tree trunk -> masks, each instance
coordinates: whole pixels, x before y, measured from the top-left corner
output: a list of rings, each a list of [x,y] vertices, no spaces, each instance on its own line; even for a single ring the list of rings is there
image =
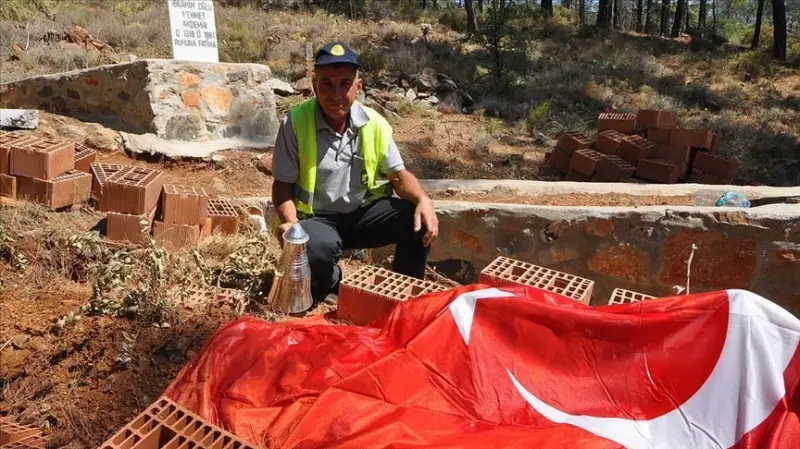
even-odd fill
[[[600,28],[608,28],[611,26],[612,10],[613,0],[599,0],[598,10],[597,17],[596,26]]]
[[[759,0],[757,7],[756,20],[754,32],[753,37],[751,43],[751,50],[755,50],[759,47],[760,36],[762,21],[763,14],[764,0]]]
[[[707,6],[707,0],[700,0],[699,12],[698,17],[698,24],[697,28],[702,29],[706,28]]]
[[[422,9],[425,9],[427,5],[427,0],[421,0],[421,5]]]
[[[713,30],[716,31],[717,25],[716,3],[716,0],[712,0],[712,8]]]
[[[545,15],[553,17],[553,5],[552,0],[542,0],[541,3],[541,8],[545,11]]]
[[[476,24],[474,11],[473,7],[472,0],[464,0],[464,8],[466,9],[467,17],[467,28],[468,32],[474,33],[476,30]]]
[[[478,10],[479,12],[483,12],[483,6],[484,0],[478,0]]]
[[[783,0],[772,0],[774,35],[774,39],[773,56],[780,61],[786,61],[787,32],[785,1]]]
[[[585,1],[587,0],[579,0],[580,4],[579,5],[579,23],[582,25],[586,24],[585,23]]]
[[[437,0],[432,0],[432,6],[434,10],[437,10],[438,9]]]
[[[613,5],[613,29],[619,29],[621,20],[622,10],[622,0],[614,0]]]
[[[669,37],[677,38],[681,33],[683,22],[686,0],[677,0],[676,11],[671,32]]]
[[[660,24],[660,35],[664,36],[668,34],[670,4],[670,0],[662,0]]]
[[[637,32],[641,33],[643,31],[644,27],[642,22],[643,18],[643,16],[644,0],[637,0],[637,7],[636,26],[635,28]]]
[[[690,29],[689,16],[689,9],[688,0],[685,0],[684,18],[685,24],[684,29],[686,33],[688,33]]]
[[[645,33],[650,34],[652,30],[651,15],[652,4],[652,0],[647,0],[646,7],[646,11],[644,29]]]
[[[564,8],[569,9],[571,9],[572,0],[563,0],[562,4]]]

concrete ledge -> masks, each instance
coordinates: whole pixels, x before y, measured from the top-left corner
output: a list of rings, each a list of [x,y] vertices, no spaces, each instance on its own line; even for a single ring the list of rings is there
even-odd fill
[[[480,180],[440,179],[428,179],[420,181],[423,187],[430,193],[444,193],[452,189],[467,194],[478,194],[501,190],[514,191],[529,195],[604,194],[610,193],[636,195],[657,195],[662,196],[696,194],[709,194],[717,198],[727,191],[737,191],[746,195],[750,198],[759,198],[779,196],[793,196],[800,195],[800,187],[738,186],[691,184],[675,184],[671,185],[649,184],[561,182],[514,180]]]

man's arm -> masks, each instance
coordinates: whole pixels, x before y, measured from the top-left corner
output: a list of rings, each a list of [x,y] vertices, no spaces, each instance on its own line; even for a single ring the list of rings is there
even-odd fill
[[[297,222],[297,213],[295,205],[293,201],[293,186],[292,184],[274,180],[272,187],[272,199],[276,208],[277,214],[281,224],[291,224]]]
[[[413,203],[416,207],[414,218],[414,231],[420,231],[424,223],[427,232],[423,238],[423,245],[428,246],[438,235],[438,219],[436,215],[435,208],[432,201],[422,187],[418,180],[411,172],[406,169],[403,169],[389,174],[389,179],[395,191],[399,197]]]
[[[298,177],[299,158],[298,153],[297,141],[292,128],[289,116],[286,115],[279,130],[273,154],[273,172],[272,199],[280,224],[277,232],[282,233],[297,221],[297,213],[293,198],[293,185]]]

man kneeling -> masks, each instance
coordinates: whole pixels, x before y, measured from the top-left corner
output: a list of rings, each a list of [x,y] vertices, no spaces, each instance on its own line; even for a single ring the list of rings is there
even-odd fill
[[[356,98],[363,86],[358,73],[360,66],[353,51],[344,44],[332,42],[320,49],[315,58],[313,85],[316,97],[292,108],[284,119],[278,134],[273,157],[273,183],[272,196],[280,223],[277,232],[281,234],[298,221],[309,236],[307,251],[311,273],[312,298],[318,302],[330,294],[337,294],[342,272],[337,264],[343,249],[375,248],[396,243],[393,271],[418,278],[423,278],[432,240],[438,235],[438,223],[433,204],[414,175],[406,169],[392,137],[392,128],[379,113],[357,102]]]

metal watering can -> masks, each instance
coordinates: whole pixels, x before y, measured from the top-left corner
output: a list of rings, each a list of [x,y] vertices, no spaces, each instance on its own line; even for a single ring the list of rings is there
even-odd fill
[[[274,311],[290,315],[299,314],[309,310],[313,303],[310,288],[311,273],[306,252],[306,244],[310,237],[299,224],[295,223],[282,235],[283,243],[282,256],[276,271],[268,297],[268,302]]]

